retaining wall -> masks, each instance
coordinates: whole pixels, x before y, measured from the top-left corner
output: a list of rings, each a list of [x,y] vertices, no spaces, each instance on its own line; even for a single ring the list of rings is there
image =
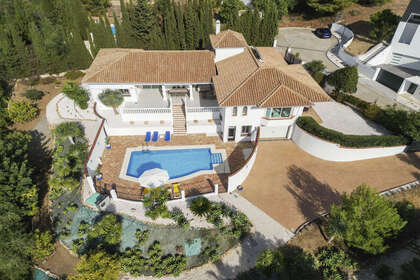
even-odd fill
[[[308,133],[296,125],[292,135],[292,140],[304,151],[320,159],[331,161],[344,162],[362,160],[396,155],[404,152],[407,146],[382,147],[360,148],[352,148],[342,147],[338,144],[327,141],[312,135]]]

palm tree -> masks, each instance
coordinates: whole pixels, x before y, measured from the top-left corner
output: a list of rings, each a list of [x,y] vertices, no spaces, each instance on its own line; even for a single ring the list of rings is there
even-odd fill
[[[118,113],[119,112],[115,109],[122,104],[124,98],[123,97],[121,92],[116,90],[107,89],[103,91],[99,96],[100,101],[105,105],[113,108],[115,114],[117,115]]]

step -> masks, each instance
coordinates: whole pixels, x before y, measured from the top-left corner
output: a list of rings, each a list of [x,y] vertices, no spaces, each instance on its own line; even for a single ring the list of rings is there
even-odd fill
[[[223,162],[222,156],[221,153],[212,153],[211,156],[211,163],[214,164],[222,164]]]

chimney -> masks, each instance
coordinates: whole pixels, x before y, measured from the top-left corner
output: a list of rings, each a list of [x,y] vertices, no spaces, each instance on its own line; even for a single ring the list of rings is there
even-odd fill
[[[215,34],[218,35],[216,34],[220,33],[220,20],[216,20],[216,29]]]

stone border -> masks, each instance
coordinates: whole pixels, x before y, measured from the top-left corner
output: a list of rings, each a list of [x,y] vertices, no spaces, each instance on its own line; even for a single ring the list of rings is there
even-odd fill
[[[140,146],[132,148],[127,148],[125,153],[123,162],[119,178],[130,181],[138,183],[138,178],[126,175],[132,152],[137,151],[151,150],[155,151],[162,150],[176,150],[191,149],[210,148],[211,153],[221,153],[223,162],[222,164],[213,164],[213,170],[200,170],[192,173],[188,175],[168,180],[168,183],[172,183],[179,182],[193,178],[202,175],[224,173],[230,173],[230,170],[227,159],[227,155],[225,149],[216,149],[214,144],[210,144],[208,145],[196,145],[174,146]],[[217,172],[216,169],[219,166],[223,166],[223,172]]]

